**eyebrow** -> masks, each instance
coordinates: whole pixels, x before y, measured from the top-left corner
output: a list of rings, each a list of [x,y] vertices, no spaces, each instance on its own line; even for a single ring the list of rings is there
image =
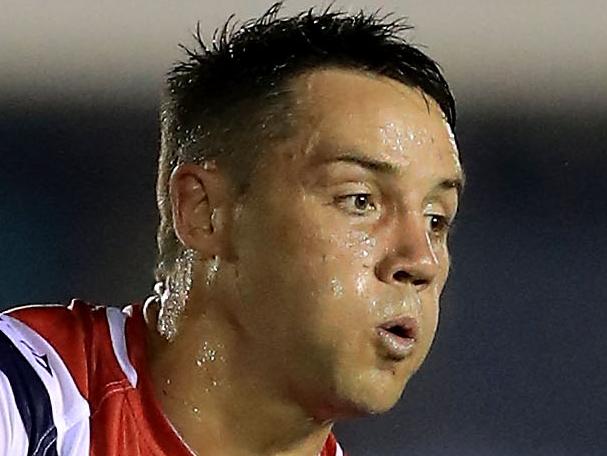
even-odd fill
[[[352,163],[369,170],[391,175],[398,174],[400,170],[399,166],[388,162],[376,160],[359,153],[346,153],[330,159],[325,163],[339,162]]]
[[[360,153],[346,153],[327,160],[326,163],[340,162],[351,163],[366,169],[388,175],[397,175],[400,171],[400,166],[384,161],[377,160]],[[448,178],[441,181],[434,187],[433,191],[440,190],[446,190],[455,189],[460,197],[464,188],[466,179],[465,174],[462,174],[452,178]]]
[[[452,178],[445,179],[438,183],[434,188],[434,190],[446,190],[455,189],[459,197],[461,197],[465,186],[466,176],[462,173],[461,178],[460,176]]]
[[[457,194],[461,196],[462,192],[463,192],[466,185],[466,175],[463,171],[455,177],[443,180],[436,185],[436,188],[443,190],[448,190],[452,188],[457,189]]]

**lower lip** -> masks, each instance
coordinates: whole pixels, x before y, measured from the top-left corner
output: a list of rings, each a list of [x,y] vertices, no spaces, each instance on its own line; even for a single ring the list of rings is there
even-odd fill
[[[378,328],[377,333],[379,337],[379,341],[382,347],[386,352],[389,358],[400,361],[411,354],[415,345],[415,339],[411,338],[404,338],[396,335],[382,328]]]

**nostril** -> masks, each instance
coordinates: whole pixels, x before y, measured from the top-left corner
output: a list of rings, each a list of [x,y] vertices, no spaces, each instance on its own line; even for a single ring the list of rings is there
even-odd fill
[[[400,270],[398,271],[396,271],[393,275],[394,280],[398,282],[404,282],[408,280],[410,280],[410,273],[409,275],[406,271]]]
[[[422,279],[418,279],[413,281],[412,280],[413,285],[418,288],[427,285],[427,281]]]
[[[401,283],[409,282],[410,283],[417,288],[425,287],[427,285],[428,281],[423,278],[415,278],[409,273],[403,270],[399,270],[394,273],[393,276],[394,281]]]

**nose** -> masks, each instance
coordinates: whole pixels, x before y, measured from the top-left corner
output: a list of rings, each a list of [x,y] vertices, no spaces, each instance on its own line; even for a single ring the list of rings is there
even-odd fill
[[[412,285],[419,292],[424,290],[432,283],[439,272],[439,261],[429,233],[427,231],[423,214],[408,214],[403,222],[394,227],[391,246],[375,268],[376,276],[383,282],[395,285]]]

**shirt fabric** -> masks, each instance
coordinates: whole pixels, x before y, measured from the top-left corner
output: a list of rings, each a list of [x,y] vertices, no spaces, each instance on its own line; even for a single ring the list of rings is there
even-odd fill
[[[193,456],[191,452],[165,416],[154,396],[146,358],[146,328],[141,305],[129,306],[123,309],[91,306],[75,299],[69,306],[51,305],[22,307],[0,315],[0,455],[21,456]],[[319,456],[344,456],[343,451],[331,433]]]

